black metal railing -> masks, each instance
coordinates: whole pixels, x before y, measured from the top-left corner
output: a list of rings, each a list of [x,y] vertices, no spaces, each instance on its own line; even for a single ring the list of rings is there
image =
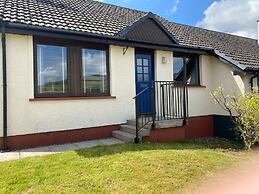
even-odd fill
[[[153,86],[148,86],[134,97],[133,99],[135,100],[135,107],[136,125],[136,130],[135,143],[139,143],[139,131],[145,127],[146,125],[152,121],[153,123],[153,108],[154,98],[152,94],[154,93],[153,90]],[[151,110],[148,110],[149,108],[146,110],[145,106],[147,102],[152,104],[151,106]]]
[[[139,131],[152,122],[152,128],[155,128],[156,121],[168,120],[175,119],[183,119],[185,124],[185,121],[188,116],[188,91],[187,86],[183,82],[167,81],[154,81],[147,87],[139,93],[134,97],[135,102],[136,118],[136,135],[135,142],[138,143],[139,141]]]

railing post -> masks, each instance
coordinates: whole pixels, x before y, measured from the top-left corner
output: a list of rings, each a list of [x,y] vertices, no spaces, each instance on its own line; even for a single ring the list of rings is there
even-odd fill
[[[135,108],[136,122],[136,132],[135,136],[136,136],[134,140],[135,143],[139,143],[139,133],[138,118],[138,98],[135,98]]]
[[[155,120],[156,114],[156,98],[155,94],[156,84],[154,80],[152,83],[152,128],[153,130],[156,126],[155,127],[155,122],[156,118]]]
[[[164,83],[162,83],[160,87],[162,88],[162,104],[163,116],[165,119],[165,100],[164,87]]]

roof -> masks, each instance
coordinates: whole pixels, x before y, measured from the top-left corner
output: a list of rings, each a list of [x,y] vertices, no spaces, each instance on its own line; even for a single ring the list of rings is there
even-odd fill
[[[0,0],[0,20],[11,23],[25,24],[28,25],[44,27],[54,29],[60,29],[89,34],[98,35],[109,37],[120,37],[121,33],[132,26],[148,14],[147,12],[140,11],[121,7],[104,3],[91,0]],[[215,50],[215,54],[223,58],[234,65],[242,69],[259,69],[259,48],[257,40],[203,29],[175,23],[167,20],[159,16],[154,17],[161,23],[162,27],[174,37],[178,44],[185,46],[191,46]]]

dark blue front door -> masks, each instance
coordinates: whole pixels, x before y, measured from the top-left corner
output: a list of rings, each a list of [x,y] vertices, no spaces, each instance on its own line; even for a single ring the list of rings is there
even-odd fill
[[[150,88],[147,90],[141,95],[140,96],[138,100],[138,111],[141,113],[151,113],[152,111],[152,95],[151,91],[152,81],[154,81],[154,72],[153,59],[152,54],[144,53],[138,53],[137,51],[136,55],[135,64],[136,70],[135,68],[136,76],[136,93],[138,94],[147,88]]]

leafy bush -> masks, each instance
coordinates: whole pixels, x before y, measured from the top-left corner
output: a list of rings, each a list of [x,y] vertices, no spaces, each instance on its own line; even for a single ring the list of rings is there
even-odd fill
[[[246,149],[250,149],[258,141],[259,135],[259,95],[254,92],[237,95],[232,95],[234,96],[224,94],[224,88],[221,86],[211,93],[211,94],[217,104],[219,104],[222,109],[228,112],[231,118],[235,125],[235,129],[236,133],[240,135],[245,145]]]

